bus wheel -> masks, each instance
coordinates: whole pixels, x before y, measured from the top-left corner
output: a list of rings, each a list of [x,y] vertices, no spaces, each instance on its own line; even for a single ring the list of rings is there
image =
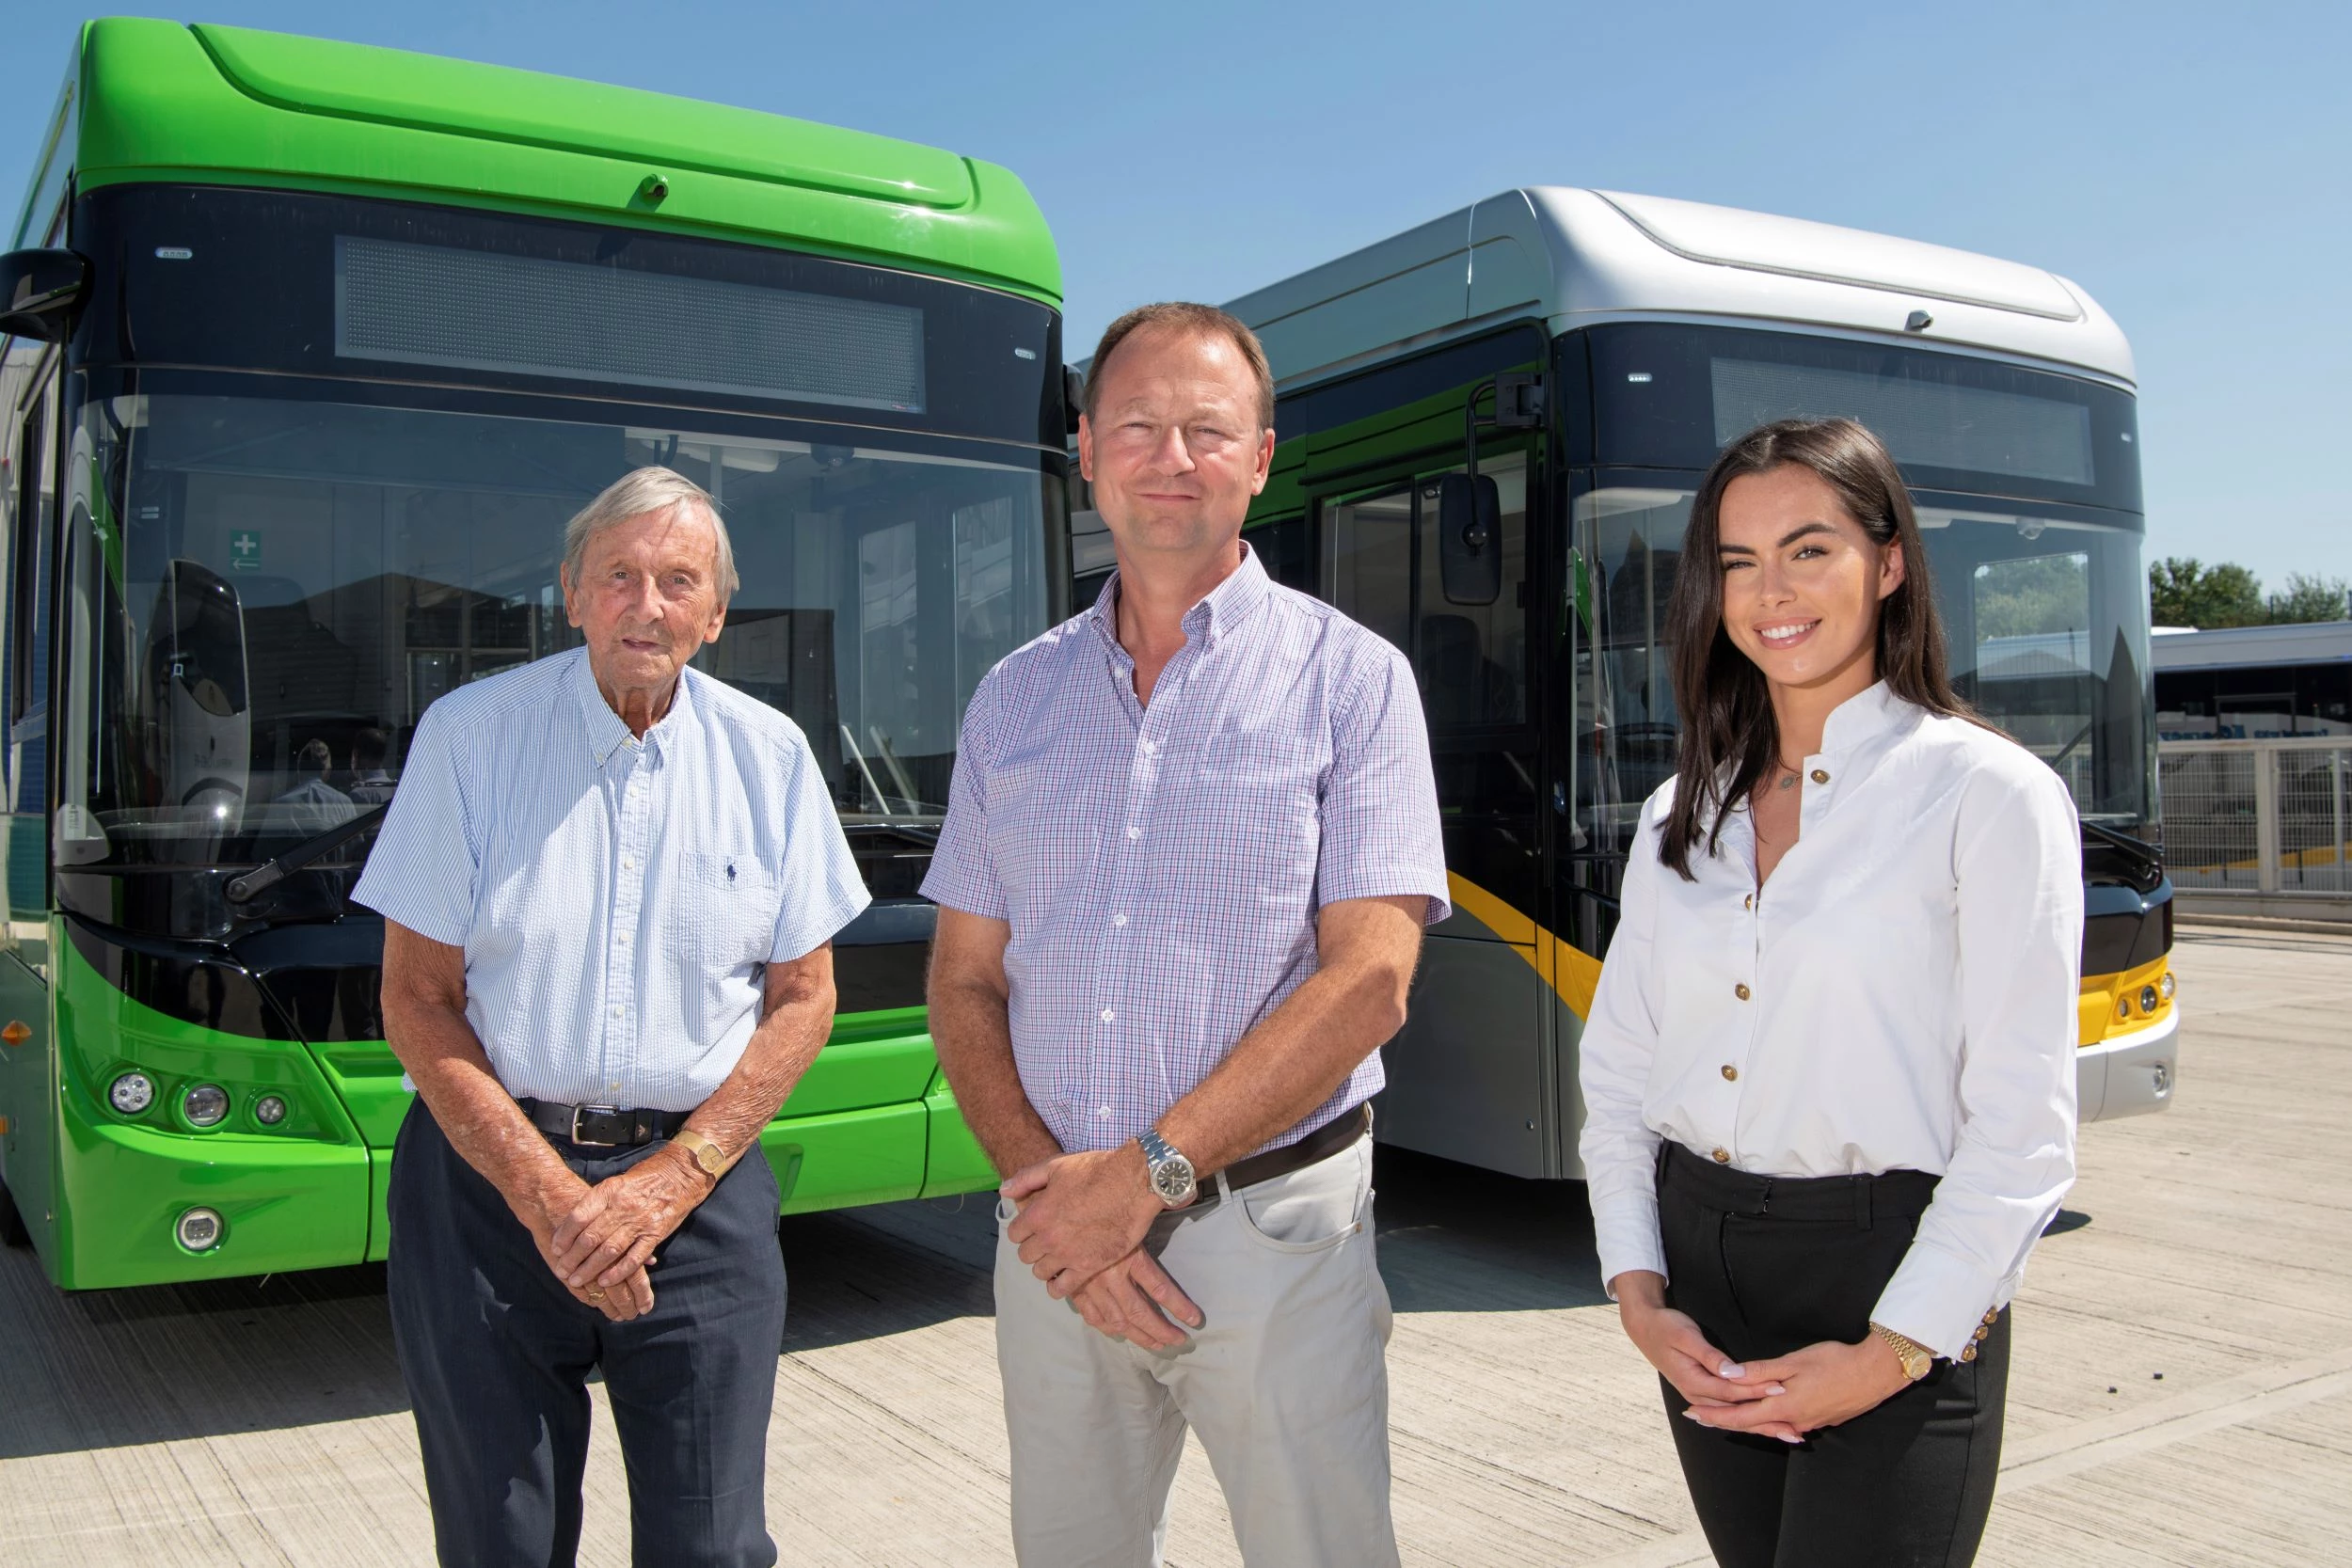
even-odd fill
[[[21,1249],[29,1248],[32,1244],[32,1238],[5,1183],[0,1181],[0,1243],[10,1248]]]

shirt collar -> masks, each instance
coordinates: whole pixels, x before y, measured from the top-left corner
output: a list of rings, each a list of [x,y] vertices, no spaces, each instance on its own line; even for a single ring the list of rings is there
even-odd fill
[[[1821,755],[1833,759],[1843,758],[1906,725],[1916,712],[1914,705],[1894,693],[1883,679],[1840,704],[1830,715],[1824,727]]]
[[[666,760],[666,752],[695,724],[691,693],[693,671],[682,669],[670,708],[639,740],[606,700],[596,684],[585,648],[577,651],[569,683],[579,704],[592,756],[600,768],[628,747],[640,744],[656,762]]]
[[[1241,543],[1243,557],[1240,566],[1185,613],[1181,624],[1188,641],[1212,647],[1223,637],[1245,624],[1271,596],[1272,582],[1255,551],[1245,538]],[[1120,575],[1115,569],[1088,613],[1097,629],[1115,650],[1124,653],[1118,641],[1117,611]]]

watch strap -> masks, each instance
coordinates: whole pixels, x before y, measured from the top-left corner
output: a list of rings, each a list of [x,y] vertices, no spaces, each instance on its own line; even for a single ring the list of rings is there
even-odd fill
[[[681,1128],[670,1140],[688,1151],[701,1169],[715,1180],[723,1176],[736,1161],[716,1142],[691,1128]]]
[[[1923,1378],[1931,1367],[1934,1355],[1931,1350],[1873,1320],[1869,1325],[1871,1332],[1893,1348],[1901,1362],[1906,1377],[1915,1383]]]

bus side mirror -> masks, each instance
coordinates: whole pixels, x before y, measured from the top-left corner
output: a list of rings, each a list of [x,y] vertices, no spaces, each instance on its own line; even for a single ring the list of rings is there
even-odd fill
[[[87,288],[90,268],[87,260],[72,250],[53,248],[17,250],[0,257],[0,332],[40,341],[60,341],[70,335],[76,306]]]
[[[1448,603],[1484,607],[1498,601],[1502,582],[1502,563],[1499,491],[1495,480],[1484,475],[1450,474],[1439,480],[1438,533],[1441,588]]]

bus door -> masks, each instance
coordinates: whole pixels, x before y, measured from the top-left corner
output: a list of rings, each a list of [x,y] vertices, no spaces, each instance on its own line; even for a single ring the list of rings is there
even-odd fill
[[[1557,1083],[1549,1035],[1551,1010],[1534,916],[1542,866],[1534,688],[1530,677],[1533,617],[1528,552],[1532,455],[1520,451],[1481,460],[1500,490],[1501,585],[1448,592],[1438,539],[1439,483],[1443,469],[1320,503],[1321,591],[1333,604],[1408,653],[1428,721],[1454,912],[1428,935],[1404,1029],[1384,1052],[1389,1086],[1377,1109],[1381,1141],[1530,1177],[1558,1175]]]
[[[22,404],[6,411],[9,527],[0,555],[7,578],[0,594],[0,715],[6,716],[8,742],[0,780],[8,809],[0,821],[0,879],[5,881],[8,919],[0,927],[0,1174],[22,1231],[0,1220],[10,1240],[47,1244],[54,1216],[54,1076],[48,978],[47,751],[52,556],[57,497],[58,388],[54,355],[49,367],[33,377]]]

